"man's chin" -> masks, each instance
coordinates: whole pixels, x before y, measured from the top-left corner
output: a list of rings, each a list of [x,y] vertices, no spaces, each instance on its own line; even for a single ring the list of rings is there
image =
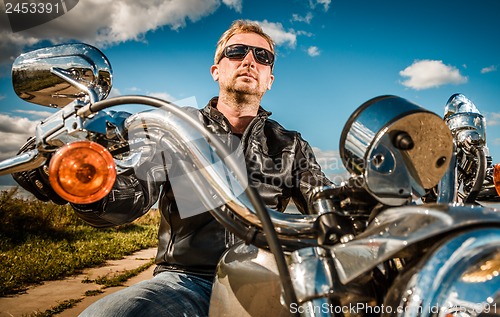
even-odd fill
[[[233,87],[233,92],[241,94],[253,95],[257,95],[258,94],[258,90],[254,87],[250,87],[241,85],[235,85],[237,86]]]
[[[251,100],[260,100],[263,96],[263,94],[259,93],[258,90],[254,89],[230,89],[228,92],[232,95],[233,95],[235,99],[239,100],[239,102],[248,102]]]
[[[259,97],[259,96],[262,97],[263,95],[256,83],[240,82],[236,81],[233,85],[226,88],[226,90],[230,93],[243,95]]]

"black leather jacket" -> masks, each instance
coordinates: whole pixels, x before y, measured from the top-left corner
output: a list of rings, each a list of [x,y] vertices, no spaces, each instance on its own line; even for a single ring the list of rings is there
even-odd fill
[[[118,176],[112,191],[105,199],[96,205],[73,205],[79,216],[93,226],[103,227],[127,223],[146,213],[158,199],[161,217],[158,252],[156,258],[157,272],[165,269],[188,272],[211,278],[220,257],[230,243],[228,231],[207,212],[186,218],[181,218],[173,194],[170,182],[166,181],[148,184],[140,180],[133,174]],[[306,212],[312,188],[316,186],[331,184],[322,172],[308,143],[302,139],[299,133],[286,130],[278,123],[268,118],[271,113],[260,108],[257,116],[253,120],[241,138],[247,169],[251,183],[261,195],[267,207],[280,211],[284,211],[291,197],[301,212]],[[195,109],[200,120],[208,129],[222,137],[231,134],[231,129],[228,121],[215,107],[218,98],[213,98],[205,108],[200,110]]]

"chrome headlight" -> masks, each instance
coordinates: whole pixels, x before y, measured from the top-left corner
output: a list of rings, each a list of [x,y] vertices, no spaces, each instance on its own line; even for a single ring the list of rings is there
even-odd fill
[[[413,193],[423,195],[426,189],[435,187],[446,171],[452,154],[453,144],[452,137],[449,129],[440,116],[402,98],[394,96],[382,96],[370,100],[359,107],[348,120],[342,132],[339,149],[344,164],[348,171],[354,174],[364,176],[365,188],[376,198],[385,205],[397,206],[406,203]]]
[[[500,229],[481,228],[458,235],[446,241],[431,252],[413,268],[396,279],[387,296],[384,306],[389,308],[399,316],[460,316],[464,317],[481,315],[494,316],[500,316]]]

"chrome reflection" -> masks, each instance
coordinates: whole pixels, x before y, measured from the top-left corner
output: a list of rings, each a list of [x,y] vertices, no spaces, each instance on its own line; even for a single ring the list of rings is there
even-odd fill
[[[492,280],[493,279],[499,277],[500,273],[500,252],[499,252],[483,260],[474,266],[470,268],[462,275],[461,280],[468,283],[480,283]]]
[[[223,217],[227,217],[227,208],[245,223],[261,229],[262,225],[252,205],[242,189],[246,184],[246,180],[237,180],[224,164],[218,164],[227,158],[219,158],[201,134],[188,123],[180,118],[167,111],[160,110],[144,112],[132,115],[125,122],[125,126],[128,131],[137,131],[144,130],[153,131],[157,128],[162,131],[161,144],[162,149],[179,156],[176,160],[184,159],[193,165],[185,165],[185,178],[189,180],[192,185],[192,190],[198,195],[189,195],[190,199],[198,197],[208,211],[214,212]],[[308,239],[314,237],[314,225],[317,215],[285,214],[269,209],[268,210],[280,239],[287,240]],[[131,149],[134,154],[141,149]],[[243,163],[240,168],[245,168]],[[142,160],[148,160],[145,156]]]
[[[497,316],[500,312],[499,288],[500,276],[496,275],[489,278],[474,279],[474,282],[464,280],[464,276],[470,276],[472,268],[479,268],[481,276],[489,276],[484,274],[485,270],[480,268],[485,265],[484,259],[498,259],[500,252],[500,228],[477,228],[451,237],[444,241],[422,261],[415,266],[411,273],[396,281],[389,293],[384,304],[393,307],[400,307],[400,316],[478,316],[482,314]]]
[[[480,112],[472,101],[462,94],[454,94],[449,99],[445,107],[444,116],[446,124],[448,125],[458,145],[466,143],[473,143],[476,145],[486,146],[486,133],[485,129],[486,125],[484,117]]]
[[[87,99],[92,103],[105,99],[111,90],[112,82],[112,71],[110,63],[101,51],[90,45],[78,43],[79,44],[65,44],[36,50],[21,55],[15,60],[12,70],[12,80],[14,89],[17,95],[25,101],[45,106],[60,108],[65,106],[76,99]]]
[[[428,204],[428,205],[396,207],[387,210],[379,214],[364,232],[348,243],[332,246],[331,250],[334,257],[335,266],[341,282],[345,284],[368,272],[379,264],[393,257],[408,246],[417,242],[436,235],[452,231],[463,227],[480,224],[487,224],[496,225],[500,224],[500,213],[496,210],[478,206],[471,206]]]

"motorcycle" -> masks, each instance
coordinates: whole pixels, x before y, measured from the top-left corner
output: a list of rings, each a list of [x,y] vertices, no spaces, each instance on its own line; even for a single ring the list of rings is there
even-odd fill
[[[473,103],[461,94],[453,95],[446,104],[444,118],[398,96],[380,96],[365,102],[350,116],[342,132],[339,149],[343,162],[351,177],[340,185],[316,188],[310,214],[287,214],[267,209],[257,193],[246,182],[248,176],[238,154],[230,150],[187,112],[170,102],[146,96],[123,96],[106,99],[112,87],[112,71],[109,61],[97,48],[84,44],[66,44],[25,53],[14,61],[12,74],[14,90],[25,101],[56,108],[57,112],[38,124],[29,150],[0,163],[0,175],[35,169],[48,165],[47,172],[52,188],[65,200],[79,204],[95,202],[109,194],[117,174],[126,172],[150,161],[169,167],[175,162],[184,171],[174,178],[195,193],[200,206],[207,210],[239,240],[226,251],[219,261],[210,304],[210,316],[500,316],[500,213],[479,203],[498,200],[500,189],[500,165],[492,165],[486,145],[485,120]],[[110,110],[111,107],[131,104],[151,106],[156,110],[131,113]],[[157,169],[158,177],[166,177],[164,169]]]

